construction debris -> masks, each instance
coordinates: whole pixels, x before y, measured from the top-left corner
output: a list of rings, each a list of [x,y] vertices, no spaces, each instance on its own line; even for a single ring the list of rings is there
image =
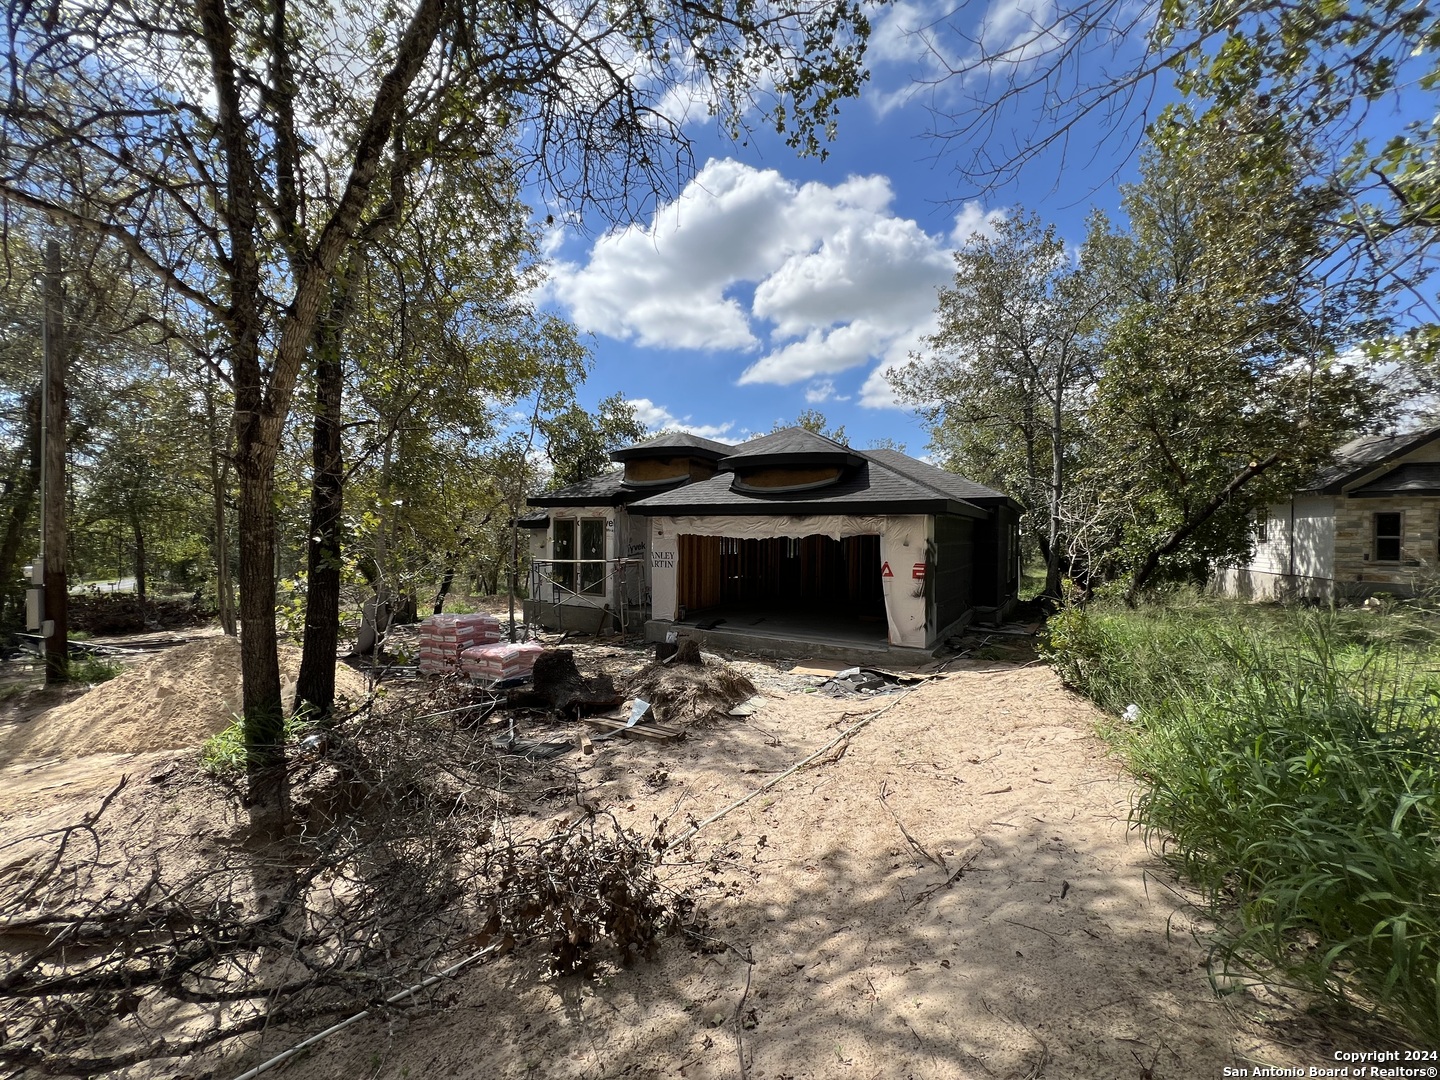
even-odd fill
[[[695,640],[680,641],[678,651],[667,661],[652,663],[641,669],[625,682],[624,688],[631,695],[651,703],[661,719],[671,723],[681,720],[694,722],[718,719],[727,715],[731,709],[757,695],[756,687],[749,679],[722,662],[703,660]]]
[[[852,694],[871,695],[899,693],[918,683],[938,676],[931,674],[899,673],[876,668],[852,667],[839,672],[822,684],[824,689],[830,696],[841,697]]]
[[[639,738],[659,742],[669,742],[678,738],[684,733],[679,729],[650,721],[644,721],[632,724],[628,717],[623,718],[615,715],[599,715],[582,718],[584,723],[601,729],[609,733],[621,735],[628,738]]]

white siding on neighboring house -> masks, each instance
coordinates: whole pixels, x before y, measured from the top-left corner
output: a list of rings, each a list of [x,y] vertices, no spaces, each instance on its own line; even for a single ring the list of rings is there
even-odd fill
[[[1301,497],[1294,500],[1294,573],[1309,578],[1330,580],[1334,578],[1335,556],[1335,501],[1329,497]]]
[[[1283,574],[1287,572],[1289,556],[1289,502],[1270,505],[1258,516],[1253,554],[1247,567],[1253,572],[1272,574]]]
[[[1238,566],[1220,569],[1215,584],[1221,592],[1249,599],[1329,598],[1334,590],[1335,542],[1335,500],[1328,497],[1298,497],[1292,501],[1269,505],[1264,512],[1263,540],[1258,525],[1253,554],[1249,561]]]

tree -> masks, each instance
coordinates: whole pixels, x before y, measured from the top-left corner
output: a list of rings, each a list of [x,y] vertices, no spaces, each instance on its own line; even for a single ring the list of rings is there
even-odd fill
[[[1046,151],[1059,151],[1061,169],[1073,142],[1093,152],[1092,135],[1111,145],[1119,162],[1139,148],[1159,92],[1171,81],[1203,113],[1213,108],[1216,121],[1239,107],[1261,111],[1319,150],[1319,180],[1342,196],[1332,210],[1322,251],[1333,271],[1417,294],[1431,270],[1440,215],[1440,176],[1433,164],[1440,149],[1440,122],[1434,96],[1440,85],[1435,46],[1440,40],[1440,11],[1433,4],[1389,0],[1361,3],[1304,0],[1278,5],[1221,3],[1216,0],[1170,0],[1155,6],[1138,6],[1119,0],[1072,0],[1009,39],[977,37],[952,24],[949,29],[965,43],[961,59],[941,72],[940,80],[987,88],[983,93],[966,93],[964,107],[941,116],[933,135],[964,155],[956,166],[971,182],[992,190],[1033,169]],[[990,137],[1018,121],[1022,133],[1004,140]],[[1183,142],[1193,130],[1174,133]]]
[[[263,829],[288,821],[280,679],[275,641],[275,466],[296,386],[332,293],[334,274],[353,247],[438,169],[462,169],[492,157],[505,131],[526,142],[520,156],[544,190],[574,205],[596,205],[617,217],[672,185],[685,168],[684,137],[660,106],[678,79],[696,85],[731,129],[740,128],[763,85],[773,121],[799,149],[817,152],[843,98],[858,91],[867,22],[852,0],[797,0],[764,10],[730,0],[575,8],[537,4],[473,7],[460,0],[420,0],[408,10],[345,8],[343,19],[319,3],[232,6],[225,0],[200,0],[192,7],[147,0],[67,7],[63,25],[50,8],[20,7],[8,15],[8,75],[0,150],[0,191],[9,201],[111,241],[177,305],[203,315],[218,336],[216,375],[233,394],[234,462],[239,488],[243,700],[251,821]]]
[[[801,410],[793,422],[777,421],[770,431],[773,433],[791,427],[798,427],[846,445],[846,431],[843,425],[830,426],[828,420],[823,413],[815,409]]]
[[[647,428],[637,419],[634,408],[625,399],[623,393],[617,392],[601,400],[594,413],[572,401],[556,411],[540,417],[539,429],[546,443],[546,452],[552,467],[552,481],[558,487],[597,476],[611,468],[610,453],[645,437]]]
[[[976,233],[955,256],[956,269],[952,285],[939,291],[938,330],[923,340],[929,355],[915,358],[890,376],[901,400],[916,405],[931,426],[934,445],[952,466],[1013,495],[1026,510],[1021,522],[1035,538],[1046,561],[1046,596],[1060,596],[1063,547],[1062,507],[1075,444],[1081,437],[1077,417],[1095,380],[1093,336],[1108,293],[1088,274],[1074,266],[1053,227],[1022,213],[996,224],[993,237]]]
[[[1155,141],[1142,157],[1143,180],[1124,192],[1129,231],[1115,231],[1102,216],[1094,218],[1083,260],[1120,299],[1103,332],[1100,373],[1087,419],[1097,446],[1080,482],[1099,493],[1099,514],[1110,521],[1115,541],[1110,571],[1129,573],[1131,597],[1155,581],[1205,577],[1217,560],[1242,555],[1250,546],[1249,522],[1255,508],[1293,489],[1380,405],[1376,388],[1363,372],[1336,359],[1345,350],[1375,335],[1377,294],[1367,287],[1330,281],[1317,257],[1337,195],[1331,188],[1307,183],[1310,150],[1272,117],[1253,112],[1222,117],[1174,109],[1157,126]]]

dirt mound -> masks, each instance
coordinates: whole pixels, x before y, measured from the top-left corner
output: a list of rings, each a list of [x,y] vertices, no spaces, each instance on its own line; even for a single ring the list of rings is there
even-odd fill
[[[723,663],[714,661],[687,663],[678,658],[670,664],[657,662],[647,665],[626,680],[624,689],[627,695],[649,701],[655,707],[658,718],[671,722],[694,722],[714,719],[724,715],[733,707],[755,695],[756,687],[748,678]]]
[[[218,636],[199,640],[164,652],[70,702],[36,718],[27,727],[25,744],[16,755],[30,758],[58,756],[71,757],[101,753],[130,753],[194,747],[229,724],[241,707],[240,646],[236,638]],[[301,657],[299,648],[281,645],[280,662],[287,703],[291,696]],[[365,693],[364,679],[343,664],[336,670],[337,696],[359,698]]]

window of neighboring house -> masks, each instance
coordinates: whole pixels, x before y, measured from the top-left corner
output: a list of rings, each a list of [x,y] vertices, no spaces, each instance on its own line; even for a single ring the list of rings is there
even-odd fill
[[[603,595],[605,591],[605,550],[606,520],[602,518],[560,519],[553,521],[551,579],[563,590],[592,595]]]
[[[1401,512],[1377,512],[1374,516],[1374,548],[1376,562],[1399,562],[1401,558],[1403,516]]]
[[[1257,542],[1263,544],[1268,542],[1269,522],[1268,511],[1262,511],[1260,516],[1257,517],[1255,529]]]

